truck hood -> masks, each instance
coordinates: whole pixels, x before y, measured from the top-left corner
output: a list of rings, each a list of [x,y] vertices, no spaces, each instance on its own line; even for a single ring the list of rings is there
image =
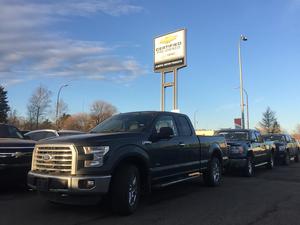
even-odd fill
[[[34,148],[36,142],[35,141],[19,139],[15,138],[0,138],[0,153],[3,152],[7,153],[8,152],[32,152]]]
[[[52,139],[47,139],[39,141],[38,144],[60,144],[64,143],[82,145],[82,144],[86,145],[88,143],[93,145],[94,144],[101,143],[109,141],[117,141],[115,140],[120,139],[127,138],[125,139],[132,138],[138,138],[142,136],[142,134],[140,133],[126,132],[120,132],[116,133],[93,133],[77,135],[68,136],[51,138]]]

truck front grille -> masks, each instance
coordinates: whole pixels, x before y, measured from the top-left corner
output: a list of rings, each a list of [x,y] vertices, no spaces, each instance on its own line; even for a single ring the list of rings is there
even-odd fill
[[[75,149],[72,145],[36,145],[33,155],[32,166],[32,170],[41,173],[46,174],[69,175],[74,175],[76,172],[76,168],[77,153]]]

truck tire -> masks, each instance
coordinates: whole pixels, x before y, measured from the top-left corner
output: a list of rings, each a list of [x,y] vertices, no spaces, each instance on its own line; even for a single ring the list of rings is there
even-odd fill
[[[268,169],[273,169],[274,167],[274,156],[272,152],[268,163],[267,166]]]
[[[221,184],[222,172],[221,163],[219,159],[215,156],[213,156],[209,163],[208,168],[206,172],[204,172],[203,177],[204,183],[208,186],[215,187],[213,186],[218,186]]]
[[[254,167],[253,158],[250,156],[248,156],[247,159],[247,163],[244,169],[244,172],[243,173],[245,177],[252,177],[254,174]]]
[[[299,151],[297,148],[296,153],[296,154],[294,158],[294,162],[298,163],[299,161]]]
[[[116,172],[113,177],[111,189],[111,198],[112,210],[120,215],[129,215],[133,213],[137,208],[139,201],[141,193],[141,189],[140,174],[138,169],[135,165],[127,164],[120,167]]]
[[[284,159],[282,159],[282,164],[288,166],[290,163],[290,154],[288,150],[285,155]]]

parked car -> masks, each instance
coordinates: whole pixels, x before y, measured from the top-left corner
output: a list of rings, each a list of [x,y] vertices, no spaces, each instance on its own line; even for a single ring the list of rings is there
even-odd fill
[[[0,170],[1,174],[0,177],[3,178],[3,177],[10,178],[14,180],[18,177],[26,179],[27,174],[31,166],[32,154],[34,147],[36,141],[26,140],[25,141],[24,137],[19,130],[15,127],[11,125],[4,124],[0,124]]]
[[[28,175],[28,185],[41,193],[50,200],[63,203],[73,203],[77,199],[82,203],[84,199],[90,203],[102,195],[109,194],[113,210],[123,215],[132,213],[136,210],[142,191],[149,191],[155,187],[163,187],[180,182],[196,178],[202,173],[205,183],[210,186],[217,186],[221,184],[222,169],[227,159],[227,147],[224,137],[220,136],[204,137],[196,135],[193,127],[188,117],[184,114],[165,112],[134,112],[115,115],[95,127],[90,134],[62,137],[40,141],[36,146],[34,151],[32,168]]]
[[[31,131],[23,135],[29,139],[37,141],[48,138],[51,138],[61,136],[65,136],[74,135],[83,134],[84,132],[73,130],[60,130],[58,131],[50,129],[39,129],[41,130],[37,130]]]
[[[259,131],[250,129],[224,129],[215,132],[220,135],[224,135],[225,138],[229,147],[229,160],[228,169],[237,169],[242,171],[245,176],[250,177],[254,175],[254,167],[265,166],[272,169],[274,165],[274,157],[275,145],[266,143],[263,138]]]
[[[289,165],[290,163],[291,157],[295,162],[299,162],[299,156],[300,152],[299,147],[296,141],[290,135],[286,134],[267,134],[269,135],[264,135],[263,137],[266,141],[273,142],[276,146],[275,157],[276,161],[281,163],[285,165]]]

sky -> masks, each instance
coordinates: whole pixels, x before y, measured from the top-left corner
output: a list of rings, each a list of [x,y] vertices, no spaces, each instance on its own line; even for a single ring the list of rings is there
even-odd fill
[[[233,127],[233,119],[240,116],[239,70],[238,57],[238,43],[241,34],[246,35],[249,41],[240,43],[243,67],[244,87],[248,91],[249,99],[250,127],[255,127],[262,118],[262,114],[268,106],[275,112],[281,127],[288,131],[293,131],[300,122],[299,86],[300,78],[300,0],[190,0],[184,1],[172,0],[138,0],[62,0],[58,1],[16,0],[0,0],[0,85],[4,86],[8,94],[9,105],[16,110],[19,116],[26,116],[26,107],[31,96],[36,88],[41,85],[52,91],[52,104],[54,108],[59,88],[65,84],[70,85],[62,89],[61,97],[68,106],[68,113],[89,112],[91,104],[97,100],[103,100],[116,106],[119,112],[147,110],[160,110],[160,96],[161,74],[153,72],[153,38],[183,28],[187,28],[187,67],[178,70],[178,109],[189,116],[192,121],[197,120],[197,128],[214,129]],[[172,110],[172,90],[167,88],[166,109]],[[171,74],[167,74],[167,80],[171,82]]]

